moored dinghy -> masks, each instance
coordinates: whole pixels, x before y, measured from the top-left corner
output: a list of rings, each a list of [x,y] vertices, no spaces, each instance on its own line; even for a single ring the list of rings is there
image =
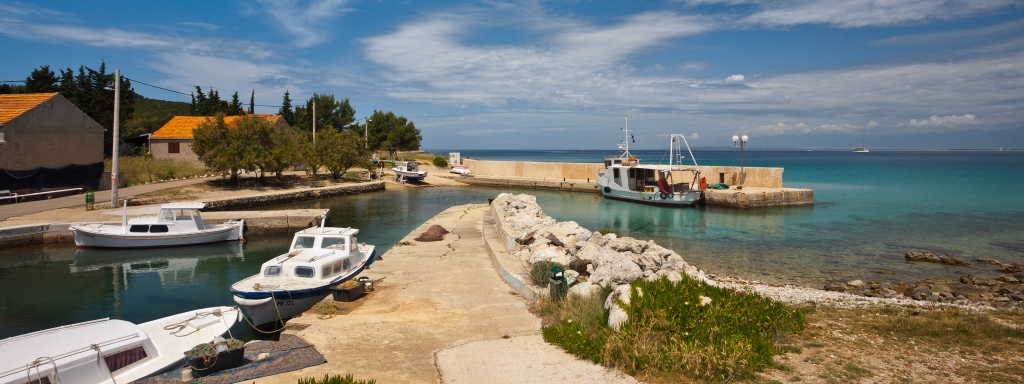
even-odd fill
[[[219,242],[243,240],[244,220],[236,221],[232,220],[222,224],[206,225],[200,217],[199,210],[205,207],[205,203],[178,203],[162,204],[158,216],[127,219],[127,201],[126,201],[121,225],[101,224],[73,224],[69,228],[73,233],[77,248],[152,248],[186,246]]]
[[[185,353],[198,344],[207,343],[225,334],[240,321],[240,311],[233,307],[214,307],[191,311],[136,325],[124,320],[103,319],[68,325],[0,340],[0,384],[51,383],[73,384],[128,383],[181,365]]]
[[[252,325],[258,328],[269,328],[298,315],[307,310],[331,293],[334,287],[356,276],[376,259],[375,246],[357,243],[355,236],[360,230],[349,228],[324,227],[323,222],[320,227],[309,228],[296,233],[287,253],[271,259],[262,265],[259,273],[235,283],[230,287],[235,301],[249,318]]]

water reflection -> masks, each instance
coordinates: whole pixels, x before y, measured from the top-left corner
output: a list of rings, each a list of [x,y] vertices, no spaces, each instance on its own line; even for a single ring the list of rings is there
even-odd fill
[[[191,283],[195,281],[196,269],[201,260],[213,258],[237,258],[241,261],[245,260],[243,244],[235,242],[220,243],[189,248],[187,254],[169,254],[167,249],[151,249],[126,251],[122,250],[76,249],[72,263],[69,267],[71,273],[80,273],[100,270],[108,268],[121,276],[123,289],[128,289],[130,275],[151,273],[155,273],[159,278],[161,285],[166,287],[170,285]]]

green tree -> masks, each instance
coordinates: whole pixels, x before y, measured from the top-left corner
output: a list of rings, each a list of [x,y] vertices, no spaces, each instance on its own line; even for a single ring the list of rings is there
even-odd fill
[[[43,93],[58,92],[59,88],[59,79],[54,72],[50,70],[50,66],[46,65],[32,71],[25,81],[25,89],[27,93]]]
[[[16,94],[25,93],[25,85],[14,85],[6,83],[0,83],[0,94]]]
[[[234,115],[239,111],[226,101],[220,99],[219,92],[211,87],[208,93],[204,94],[200,86],[195,86],[195,92],[193,96],[192,106],[190,111],[193,116],[213,116],[219,113],[227,115]],[[236,93],[233,102],[237,101],[237,91]]]
[[[312,97],[306,101],[305,107],[299,106],[295,107],[295,123],[293,126],[297,131],[311,133],[314,118],[311,113],[313,101],[316,101],[316,127],[318,132],[328,129],[338,129],[350,125],[354,122],[355,111],[351,106],[348,98],[337,101],[333,95],[322,95],[314,93]]]
[[[393,159],[398,151],[403,151],[418,150],[422,139],[420,132],[413,123],[403,116],[397,116],[392,112],[375,111],[368,123],[368,145],[373,150],[387,150]]]
[[[279,129],[275,127],[271,136],[273,145],[265,155],[261,161],[261,169],[265,169],[269,172],[274,172],[276,177],[280,179],[283,171],[294,163],[299,160],[301,142],[299,136],[292,129]]]
[[[279,113],[285,120],[290,125],[294,127],[295,123],[295,116],[289,94],[287,89],[283,97],[282,105],[279,111]]]
[[[232,127],[225,123],[223,113],[219,113],[198,126],[193,132],[194,139],[192,149],[203,163],[211,170],[229,173],[231,182],[236,182],[240,173],[245,170],[253,170],[259,155],[257,143],[259,124],[250,120],[259,119],[254,117],[239,121],[236,127]]]
[[[255,103],[254,99],[255,93],[253,88],[251,95],[248,109],[248,113],[251,114],[255,114],[255,109],[254,111]]]
[[[228,115],[240,115],[244,113],[242,106],[240,101],[238,92],[237,91],[233,94],[229,110],[225,113]]]
[[[333,179],[338,179],[346,173],[351,168],[357,166],[363,166],[368,168],[368,159],[369,150],[365,148],[361,135],[351,130],[341,132],[331,129],[324,131],[323,135],[318,135],[317,144],[322,147],[325,152],[323,157],[324,165],[331,173]]]
[[[327,143],[322,140],[315,142],[313,142],[308,135],[299,135],[300,139],[300,143],[301,159],[305,166],[306,173],[316,177],[320,167],[324,165],[325,161],[325,154],[328,149],[327,147]]]

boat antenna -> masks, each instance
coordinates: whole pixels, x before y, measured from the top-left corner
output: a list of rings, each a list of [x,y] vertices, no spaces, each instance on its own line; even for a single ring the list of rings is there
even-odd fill
[[[632,156],[629,151],[629,144],[632,138],[629,128],[629,113],[626,113],[625,118],[625,127],[624,131],[625,135],[625,144],[623,148],[623,152],[619,157],[623,159],[628,159]]]

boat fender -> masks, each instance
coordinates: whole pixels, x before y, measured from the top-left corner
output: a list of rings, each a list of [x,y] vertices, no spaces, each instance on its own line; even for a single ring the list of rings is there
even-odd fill
[[[606,187],[608,186],[604,187],[604,192],[606,193],[610,193],[611,190],[610,187]]]
[[[670,191],[668,193],[668,199],[673,199],[674,197],[674,192]]]
[[[669,196],[668,195],[666,192],[660,192],[660,198],[664,200],[665,199]]]

